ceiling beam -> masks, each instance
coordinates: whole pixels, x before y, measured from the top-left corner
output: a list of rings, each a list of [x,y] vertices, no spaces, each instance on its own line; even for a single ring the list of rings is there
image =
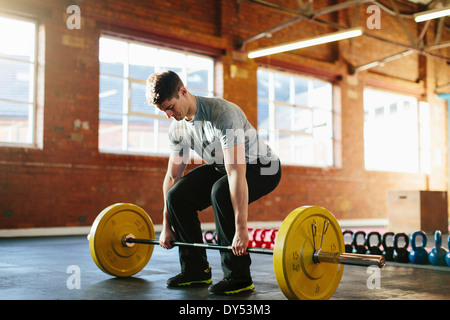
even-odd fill
[[[408,49],[397,54],[386,57],[382,59],[371,62],[357,67],[350,66],[350,74],[354,74],[358,72],[382,65],[388,62],[390,62],[409,55],[413,53],[425,54],[425,50],[434,50],[444,48],[450,46],[450,41],[448,41],[440,44],[428,46],[423,49]],[[450,62],[450,58],[446,60]]]
[[[246,1],[258,4],[287,13],[291,14],[295,16],[294,18],[286,22],[262,32],[249,38],[242,41],[237,48],[244,49],[246,44],[264,37],[271,37],[272,34],[296,23],[305,20],[316,20],[316,17],[351,7],[357,5],[364,3],[370,2],[372,0],[352,0],[327,7],[315,10],[308,12],[310,10],[301,10],[297,11],[274,4],[264,0],[244,0]]]
[[[372,62],[356,67],[351,66],[349,72],[350,70],[350,74],[353,74],[385,64],[385,63],[389,62],[402,58],[411,54],[414,53],[414,50],[408,49],[406,50],[401,52],[397,54],[389,56],[379,60]]]
[[[395,16],[409,40],[411,45],[412,46],[416,46],[417,44],[414,40],[404,22],[403,19],[400,15],[397,5],[394,0],[390,0],[390,2],[393,8],[394,8]]]

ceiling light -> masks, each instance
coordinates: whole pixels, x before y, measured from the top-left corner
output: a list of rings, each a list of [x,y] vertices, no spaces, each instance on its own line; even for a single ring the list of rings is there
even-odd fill
[[[450,6],[448,6],[443,8],[426,11],[418,13],[416,13],[413,15],[416,22],[421,22],[438,18],[443,17],[450,15]]]
[[[284,52],[298,49],[317,45],[331,42],[363,35],[362,28],[358,27],[324,35],[312,38],[299,41],[292,42],[285,44],[266,48],[249,52],[248,57],[252,59],[268,55]]]

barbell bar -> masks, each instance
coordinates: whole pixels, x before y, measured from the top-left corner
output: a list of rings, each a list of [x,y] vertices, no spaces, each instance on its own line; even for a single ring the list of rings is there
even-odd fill
[[[170,243],[174,246],[185,247],[193,247],[217,250],[232,251],[232,246],[223,246],[214,244],[198,243],[189,243],[173,241]],[[135,236],[131,234],[122,238],[122,243],[127,246],[132,247],[135,243],[140,244],[159,245],[159,241],[155,239],[137,239],[133,237]],[[259,248],[255,248],[249,247],[246,252],[252,253],[273,255],[273,249]]]
[[[323,252],[317,249],[313,254],[313,260],[317,263],[331,263],[362,266],[369,266],[373,265],[382,268],[385,263],[384,256],[347,253],[335,253]],[[223,246],[214,244],[198,243],[190,243],[173,241],[170,243],[174,246],[185,247],[194,247],[215,250],[233,251],[231,246]],[[122,238],[123,245],[131,247],[135,244],[159,245],[159,240],[153,239],[137,239],[131,234]],[[248,247],[246,252],[251,253],[273,255],[274,250],[272,249]]]
[[[345,246],[342,232],[337,221],[331,212],[319,206],[304,206],[296,209],[289,214],[282,223],[276,238],[274,249],[258,248],[247,247],[247,252],[252,253],[273,255],[273,264],[277,282],[284,295],[289,299],[329,299],[334,293],[339,285],[345,265],[369,266],[374,265],[382,268],[385,263],[384,256],[345,253]],[[147,264],[152,254],[154,246],[159,244],[159,240],[154,240],[155,233],[152,221],[148,214],[141,208],[133,204],[120,203],[109,206],[100,213],[95,220],[88,235],[90,251],[94,261],[101,270],[108,274],[119,277],[129,277],[141,271]],[[222,246],[214,244],[175,242],[173,246],[188,246],[208,249],[223,250],[231,250],[231,246]]]

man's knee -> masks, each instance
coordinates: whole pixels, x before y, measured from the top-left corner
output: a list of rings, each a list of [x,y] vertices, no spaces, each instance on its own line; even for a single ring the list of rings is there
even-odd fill
[[[184,193],[181,188],[177,188],[177,185],[174,185],[168,192],[166,196],[166,202],[167,208],[172,208],[177,206],[177,204],[185,202],[184,196],[185,197]],[[169,214],[170,212],[172,210],[169,210]]]
[[[211,199],[212,203],[220,204],[223,201],[230,201],[230,195],[229,190],[228,183],[223,183],[222,181],[218,181],[212,186],[211,191]]]
[[[175,187],[172,187],[167,193],[166,197],[166,201],[167,203],[171,203],[175,202],[178,197],[178,192]]]

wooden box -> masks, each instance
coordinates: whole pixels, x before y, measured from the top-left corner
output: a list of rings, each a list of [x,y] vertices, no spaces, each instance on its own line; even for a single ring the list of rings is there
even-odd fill
[[[427,233],[433,233],[437,230],[441,230],[443,234],[448,232],[448,203],[446,191],[422,191],[388,191],[387,202],[387,214],[389,222],[389,229],[395,233],[403,232],[409,234],[421,230]]]

